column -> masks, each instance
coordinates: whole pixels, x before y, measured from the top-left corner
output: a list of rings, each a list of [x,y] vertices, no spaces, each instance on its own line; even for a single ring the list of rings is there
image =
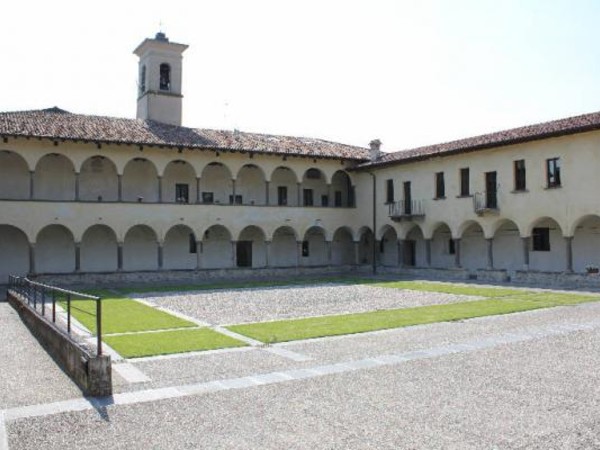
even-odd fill
[[[79,201],[80,181],[80,174],[79,172],[75,172],[75,201]]]
[[[374,262],[374,266],[379,265],[383,266],[381,250],[381,244],[382,240],[373,239],[373,243],[374,247],[372,253],[372,257]]]
[[[523,270],[528,271],[530,262],[529,259],[529,242],[530,238],[528,237],[522,237],[521,240],[522,240],[523,258],[524,263],[523,268]]]
[[[568,273],[572,273],[573,271],[573,254],[572,245],[573,237],[571,236],[567,236],[569,237],[564,237],[565,241],[566,249],[566,272]]]
[[[461,238],[456,238],[458,239],[454,239],[455,245],[455,258],[454,265],[457,269],[461,267],[461,259],[460,250]]]
[[[328,201],[327,206],[329,207],[333,207],[334,205],[334,197],[332,189],[332,184],[330,183],[328,184],[327,185],[327,191]]]
[[[333,264],[332,253],[332,241],[326,241],[327,250],[328,264],[328,265],[332,265]]]
[[[302,241],[297,241],[297,266],[299,267],[301,266],[302,248]]]
[[[34,196],[34,182],[35,172],[33,171],[29,171],[30,180],[29,181],[29,199],[32,200],[33,200]]]
[[[234,240],[231,241],[232,247],[232,267],[237,267],[237,241],[232,241]]]
[[[297,206],[301,206],[301,183],[298,182],[297,185]]]
[[[404,264],[404,240],[402,239],[398,239],[397,242],[397,253],[398,251],[397,260],[397,267],[402,268]]]
[[[161,270],[163,269],[163,242],[158,241],[160,242],[156,243],[158,244],[158,269]]]
[[[432,239],[425,239],[426,260],[426,265],[427,267],[431,267],[431,243]]]
[[[196,203],[200,204],[201,202],[200,182],[200,177],[197,177],[196,180]]]
[[[355,265],[360,265],[360,242],[358,241],[353,241],[354,253]]]
[[[118,242],[117,252],[117,256],[118,262],[117,269],[118,271],[122,271],[123,269],[123,242]]]
[[[270,183],[269,181],[265,181],[265,204],[268,205],[270,204]]]
[[[75,242],[75,272],[80,272],[81,268],[81,243],[79,242]]]
[[[270,267],[271,255],[271,241],[267,241],[269,240],[265,241],[266,253],[266,258],[265,265],[266,267]]]
[[[162,203],[162,176],[158,176],[158,202],[161,203]]]
[[[122,200],[122,174],[118,174],[118,201],[121,202]]]
[[[29,246],[29,274],[34,274],[36,273],[35,262],[35,243],[30,243]]]
[[[203,249],[202,246],[202,241],[196,241],[196,269],[198,270],[202,268],[202,253]]]
[[[232,179],[232,201],[229,203],[234,204],[236,204],[236,199],[235,201],[236,193],[236,180],[234,179]]]
[[[487,250],[487,267],[486,265],[487,270],[493,270],[494,268],[493,255],[493,238],[486,238]]]

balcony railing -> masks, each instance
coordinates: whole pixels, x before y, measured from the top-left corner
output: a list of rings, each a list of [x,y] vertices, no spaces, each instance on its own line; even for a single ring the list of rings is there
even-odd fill
[[[402,220],[411,220],[415,218],[421,218],[425,216],[425,212],[423,206],[423,202],[420,200],[416,200],[406,201],[403,200],[395,202],[389,204],[389,217],[393,220],[397,221]]]
[[[473,200],[474,210],[476,214],[481,215],[488,213],[497,213],[499,209],[497,197],[497,192],[478,192],[473,195]]]

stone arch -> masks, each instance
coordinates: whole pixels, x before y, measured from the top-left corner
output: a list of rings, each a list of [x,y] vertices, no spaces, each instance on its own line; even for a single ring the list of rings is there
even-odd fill
[[[587,266],[591,266],[600,267],[600,216],[595,214],[590,214],[579,218],[573,223],[572,232],[573,240],[572,244],[573,260],[573,271],[584,273]]]
[[[255,225],[249,225],[242,230],[239,234],[237,244],[237,252],[236,259],[238,267],[263,267],[267,266],[267,247],[265,243],[265,232],[259,227]]]
[[[106,156],[96,155],[86,159],[81,165],[79,179],[79,199],[85,201],[118,201],[118,177],[117,168],[114,162]]]
[[[329,206],[330,202],[326,175],[319,169],[314,167],[313,167],[311,167],[304,172],[302,180],[302,206]]]
[[[451,230],[448,224],[444,222],[438,222],[432,230],[431,245],[431,266],[437,268],[449,268],[454,266],[455,262],[455,251],[452,234]]]
[[[128,161],[124,168],[122,178],[122,199],[125,201],[134,201],[148,203],[158,202],[159,198],[158,191],[158,172],[154,163],[147,159],[138,157]]]
[[[0,194],[3,199],[29,199],[30,195],[30,178],[29,167],[26,160],[20,155],[14,152],[7,150],[0,150]]]
[[[379,264],[383,266],[397,266],[398,262],[398,239],[396,229],[390,225],[384,225],[380,232],[381,237],[378,244],[378,250],[377,248]]]
[[[266,205],[266,181],[264,172],[260,167],[255,164],[246,164],[239,169],[236,178],[236,195],[241,196],[241,202],[236,202],[239,203],[253,205]]]
[[[483,228],[479,222],[475,221],[469,221],[458,228],[461,230],[460,251],[461,266],[469,270],[484,269],[487,267],[487,245]]]
[[[523,253],[523,247],[519,227],[514,221],[508,219],[504,219],[495,223],[493,229],[493,239],[492,243],[493,261],[494,268],[499,269],[504,269],[510,271],[522,270],[524,264]]]
[[[73,162],[67,157],[61,154],[55,153],[48,153],[38,160],[35,170],[34,181],[34,198],[44,200],[56,200],[71,201],[75,199],[75,170]]]
[[[198,249],[196,243],[197,240],[194,232],[188,225],[178,224],[171,227],[165,235],[163,246],[163,266],[165,269],[186,270],[195,269],[197,265],[197,255]]]
[[[168,163],[163,172],[161,187],[162,191],[162,201],[170,203],[193,203],[196,201],[197,191],[196,181],[197,177],[195,170],[190,163],[182,160],[173,160]]]
[[[566,268],[566,247],[561,227],[559,223],[554,219],[549,217],[541,217],[530,223],[527,228],[528,235],[530,236],[528,247],[529,255],[529,268],[534,271],[557,272],[563,272]],[[535,247],[542,244],[548,244],[547,247]],[[541,242],[547,239],[547,242]]]
[[[355,265],[355,254],[352,230],[348,227],[344,226],[339,228],[333,233],[332,244],[332,261],[333,265]]]
[[[359,259],[358,264],[372,264],[373,261],[374,239],[373,231],[368,227],[364,226],[358,230],[358,237],[359,249],[358,253]]]
[[[123,247],[123,269],[128,271],[147,270],[158,270],[158,243],[157,234],[149,225],[136,225],[128,229],[125,235]]]
[[[333,175],[331,181],[331,189],[333,198],[330,201],[330,206],[339,207],[350,207],[353,203],[353,185],[350,177],[344,170],[338,170]]]
[[[233,255],[232,236],[229,230],[224,225],[213,225],[205,230],[202,239],[203,254],[202,255],[204,268],[229,268],[233,267]]]
[[[232,174],[229,168],[224,164],[220,162],[211,162],[205,166],[202,172],[200,181],[201,197],[201,202],[208,204],[229,204],[233,194]]]
[[[36,272],[41,273],[72,273],[75,269],[75,246],[73,234],[65,225],[52,224],[41,229],[38,233],[36,238],[35,257],[35,264]]]
[[[298,263],[298,248],[297,244],[298,238],[296,231],[292,227],[286,226],[280,226],[272,234],[269,265],[273,267],[287,267],[296,266]]]
[[[20,229],[11,225],[0,225],[0,255],[6,255],[0,258],[0,284],[4,284],[8,282],[8,275],[23,276],[27,275],[29,268],[29,242],[26,234]],[[5,256],[10,254],[10,258]]]
[[[111,272],[118,270],[118,251],[117,236],[114,230],[108,226],[103,224],[96,224],[86,229],[82,236],[80,245],[81,271],[86,272]]]
[[[283,206],[299,206],[298,201],[299,196],[298,189],[298,178],[295,172],[291,168],[284,166],[280,166],[273,170],[271,175],[269,189],[269,204]]]
[[[326,239],[326,232],[321,226],[314,226],[310,227],[305,231],[302,243],[301,254],[301,259],[302,265],[309,266],[319,266],[328,264],[328,245]]]

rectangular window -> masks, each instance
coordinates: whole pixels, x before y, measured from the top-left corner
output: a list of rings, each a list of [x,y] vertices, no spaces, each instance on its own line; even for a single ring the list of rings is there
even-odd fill
[[[341,207],[342,205],[342,192],[340,191],[335,191],[334,196],[334,206],[337,207]]]
[[[313,206],[313,190],[311,189],[303,189],[303,196],[304,206]]]
[[[525,160],[515,160],[514,163],[514,191],[526,191],[526,173]]]
[[[278,186],[277,190],[278,198],[278,205],[283,206],[287,205],[288,204],[287,193],[287,187],[285,186]]]
[[[229,195],[229,203],[232,204],[236,204],[241,205],[242,203],[242,195],[235,195],[235,199],[233,195]]]
[[[557,187],[561,186],[560,159],[560,158],[552,158],[546,160],[547,178],[547,188]]]
[[[445,198],[445,191],[444,172],[439,172],[435,174],[435,198],[440,199]]]
[[[394,186],[393,179],[389,179],[387,180],[386,181],[386,203],[393,203],[394,201]]]
[[[448,254],[453,255],[457,252],[456,251],[455,243],[454,239],[450,238],[448,241]]]
[[[469,196],[470,194],[470,173],[469,168],[461,168],[460,171],[460,196]]]
[[[302,257],[308,257],[309,255],[309,242],[307,241],[302,241]]]
[[[196,252],[197,254],[197,245],[194,234],[190,233],[189,236],[189,253],[195,254]]]
[[[532,233],[532,251],[550,251],[550,237],[549,228],[545,227],[533,228]]]
[[[176,202],[179,203],[189,203],[189,186],[186,184],[176,184],[175,187],[175,192]]]
[[[202,192],[202,203],[210,204],[214,203],[214,193],[212,192]]]
[[[326,195],[321,195],[321,206],[326,207],[329,205],[329,200],[328,195],[324,194]]]
[[[354,207],[355,205],[355,190],[354,186],[350,186],[348,192],[348,206],[350,207]]]

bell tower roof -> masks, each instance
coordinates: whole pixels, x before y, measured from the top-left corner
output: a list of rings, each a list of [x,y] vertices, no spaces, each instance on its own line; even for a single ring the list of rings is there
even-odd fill
[[[154,38],[147,38],[140,44],[136,48],[133,53],[140,57],[146,52],[151,49],[160,50],[165,50],[178,52],[180,54],[184,52],[189,46],[188,45],[171,42],[169,40],[165,33],[161,31],[159,31]]]

